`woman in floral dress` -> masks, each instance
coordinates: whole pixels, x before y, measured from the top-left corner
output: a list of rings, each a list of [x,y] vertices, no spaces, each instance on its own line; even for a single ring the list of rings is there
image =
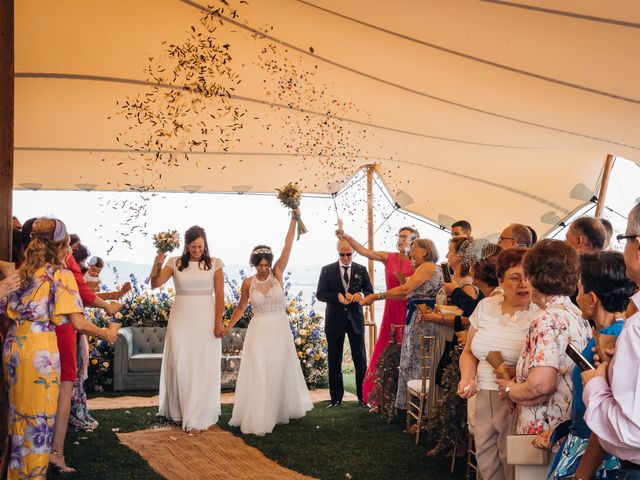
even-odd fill
[[[10,452],[7,479],[46,479],[60,383],[60,360],[54,327],[69,322],[79,331],[105,339],[110,338],[106,329],[100,329],[86,320],[83,315],[82,304],[77,292],[77,285],[70,271],[64,269],[65,261],[69,251],[69,238],[64,225],[60,220],[40,219],[34,225],[32,234],[33,240],[25,252],[25,260],[19,271],[23,281],[20,289],[0,301],[0,309],[12,322],[3,347],[4,372],[9,391],[9,416]]]
[[[539,308],[531,311],[532,319],[523,350],[517,364],[515,380],[498,380],[500,396],[516,403],[515,434],[537,434],[550,429],[571,418],[573,384],[571,378],[574,363],[564,351],[570,342],[581,352],[591,337],[591,332],[588,322],[583,319],[580,311],[568,297],[577,290],[579,274],[579,258],[574,249],[564,242],[556,240],[543,240],[535,245],[524,257],[523,265],[532,287],[532,300]]]

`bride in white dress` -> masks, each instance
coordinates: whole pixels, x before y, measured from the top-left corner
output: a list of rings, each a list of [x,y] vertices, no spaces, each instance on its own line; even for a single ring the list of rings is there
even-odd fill
[[[252,250],[250,262],[256,269],[256,275],[245,279],[241,288],[241,297],[229,324],[224,330],[223,335],[240,319],[250,301],[254,316],[251,321],[246,334],[236,386],[233,413],[229,425],[240,427],[243,434],[265,435],[272,432],[275,425],[288,423],[290,419],[301,418],[313,407],[298,358],[286,311],[282,277],[289,259],[296,229],[296,219],[300,211],[294,210],[280,258],[272,268],[273,254],[269,247],[261,245]]]
[[[219,258],[210,258],[204,229],[195,225],[185,232],[185,247],[182,257],[171,257],[158,276],[154,276],[155,269],[164,263],[165,255],[160,253],[156,257],[151,279],[151,288],[157,288],[173,277],[176,294],[168,322],[161,369],[158,415],[166,417],[181,425],[184,430],[195,433],[205,430],[217,422],[220,414],[221,356],[222,317],[224,302],[224,284],[223,263]]]

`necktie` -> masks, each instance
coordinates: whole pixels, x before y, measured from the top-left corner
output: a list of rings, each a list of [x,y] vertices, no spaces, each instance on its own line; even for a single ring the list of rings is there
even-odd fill
[[[349,283],[349,278],[348,271],[349,267],[347,266],[343,266],[344,271],[343,278],[346,286],[348,287]]]

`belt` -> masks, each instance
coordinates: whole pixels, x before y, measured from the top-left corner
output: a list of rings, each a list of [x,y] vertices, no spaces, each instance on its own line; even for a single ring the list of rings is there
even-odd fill
[[[176,295],[179,296],[196,296],[198,295],[203,296],[207,295],[208,296],[212,296],[213,292],[211,291],[190,291],[176,290]]]
[[[407,302],[407,313],[405,321],[405,325],[409,325],[412,317],[417,308],[417,305],[426,304],[429,308],[434,308],[435,304],[435,299],[412,299]]]

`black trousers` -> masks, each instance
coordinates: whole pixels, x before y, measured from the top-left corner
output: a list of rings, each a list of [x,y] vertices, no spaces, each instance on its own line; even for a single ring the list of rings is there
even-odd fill
[[[367,366],[366,353],[364,341],[364,333],[360,334],[354,333],[351,322],[347,322],[345,331],[338,332],[327,333],[328,353],[329,381],[331,399],[332,403],[342,401],[344,390],[342,371],[342,365],[343,351],[345,332],[348,337],[355,370],[355,374],[357,394],[358,398],[362,401],[362,386]]]

